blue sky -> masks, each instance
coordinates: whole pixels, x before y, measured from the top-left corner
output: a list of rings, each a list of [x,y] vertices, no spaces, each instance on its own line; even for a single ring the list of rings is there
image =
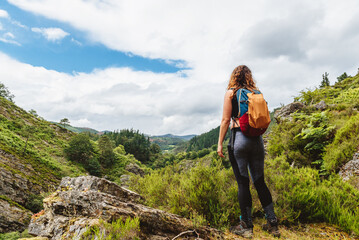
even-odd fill
[[[143,133],[156,135],[170,133],[179,135],[200,134],[218,126],[221,120],[223,98],[231,72],[236,66],[244,64],[250,67],[259,88],[263,93],[271,109],[292,102],[301,90],[319,86],[324,72],[328,72],[331,84],[344,72],[350,75],[357,75],[359,64],[359,50],[356,46],[359,41],[359,0],[338,1],[334,0],[256,0],[214,0],[182,1],[150,0],[0,0],[0,80],[15,95],[14,102],[26,110],[34,109],[42,117],[51,121],[58,121],[66,116],[74,126],[90,127],[100,130],[111,130],[127,128],[139,129]]]
[[[78,30],[65,23],[48,19],[39,15],[24,11],[3,0],[0,8],[8,12],[11,18],[2,19],[2,33],[10,32],[17,35],[15,40],[8,35],[7,39],[15,41],[11,44],[0,41],[0,51],[7,54],[20,61],[35,66],[42,66],[48,69],[69,73],[78,72],[90,72],[96,69],[103,69],[109,67],[129,67],[135,70],[172,73],[184,69],[184,61],[178,60],[165,61],[164,59],[151,59],[132,54],[131,52],[124,52],[113,50],[98,42],[89,41],[86,37],[86,33]],[[35,28],[56,28],[61,29],[67,34],[54,40],[49,40],[40,33],[32,31]]]

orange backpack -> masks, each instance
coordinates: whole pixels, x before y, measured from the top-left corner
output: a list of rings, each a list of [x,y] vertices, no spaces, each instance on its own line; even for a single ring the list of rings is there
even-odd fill
[[[268,108],[267,103],[263,97],[262,93],[256,90],[252,91],[245,89],[241,89],[237,92],[238,108],[239,106],[238,116],[241,130],[245,136],[259,136],[263,134],[266,130],[271,122]]]

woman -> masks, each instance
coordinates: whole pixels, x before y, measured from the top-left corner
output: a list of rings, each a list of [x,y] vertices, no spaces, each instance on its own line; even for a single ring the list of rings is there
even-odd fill
[[[217,152],[220,157],[224,157],[223,152],[223,142],[232,117],[231,132],[231,140],[228,149],[229,158],[238,184],[238,196],[241,212],[240,221],[239,225],[231,228],[233,232],[244,237],[253,237],[253,225],[251,216],[252,200],[249,185],[249,177],[248,170],[259,196],[260,201],[266,215],[267,221],[263,228],[271,233],[275,236],[280,236],[278,229],[278,221],[274,212],[272,198],[269,190],[264,181],[264,148],[263,141],[261,136],[255,137],[246,137],[240,130],[238,116],[238,103],[236,94],[239,89],[246,89],[252,91],[258,91],[249,68],[243,64],[234,69],[231,75],[224,101],[222,122],[221,121]]]

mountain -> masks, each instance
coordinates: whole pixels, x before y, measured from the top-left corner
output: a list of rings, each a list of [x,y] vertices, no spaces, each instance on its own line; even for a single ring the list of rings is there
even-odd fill
[[[184,145],[188,140],[192,139],[192,138],[197,135],[190,135],[180,136],[169,134],[164,134],[166,135],[154,136],[150,136],[150,141],[159,145],[161,149],[161,150],[166,152],[171,151]]]
[[[68,124],[62,124],[55,122],[50,122],[57,125],[70,131],[77,133],[88,132],[94,134],[100,134],[101,132],[97,130],[91,128],[85,127],[75,127]]]
[[[217,145],[220,127],[219,125],[218,127],[211,130],[210,131],[194,137],[191,139],[189,141],[186,145],[187,148],[185,149],[188,151],[197,151],[206,148],[208,148],[216,144]],[[225,139],[226,141],[229,137],[229,130],[226,135]]]
[[[196,136],[197,135],[191,134],[193,135],[187,135],[181,136],[170,134],[164,134],[166,135],[153,136],[150,138],[177,138],[185,140],[189,140]]]

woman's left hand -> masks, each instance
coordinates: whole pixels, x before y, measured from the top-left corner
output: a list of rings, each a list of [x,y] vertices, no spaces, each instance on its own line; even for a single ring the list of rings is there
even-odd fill
[[[224,158],[223,150],[223,146],[222,145],[218,145],[217,149],[217,153],[220,157]]]

